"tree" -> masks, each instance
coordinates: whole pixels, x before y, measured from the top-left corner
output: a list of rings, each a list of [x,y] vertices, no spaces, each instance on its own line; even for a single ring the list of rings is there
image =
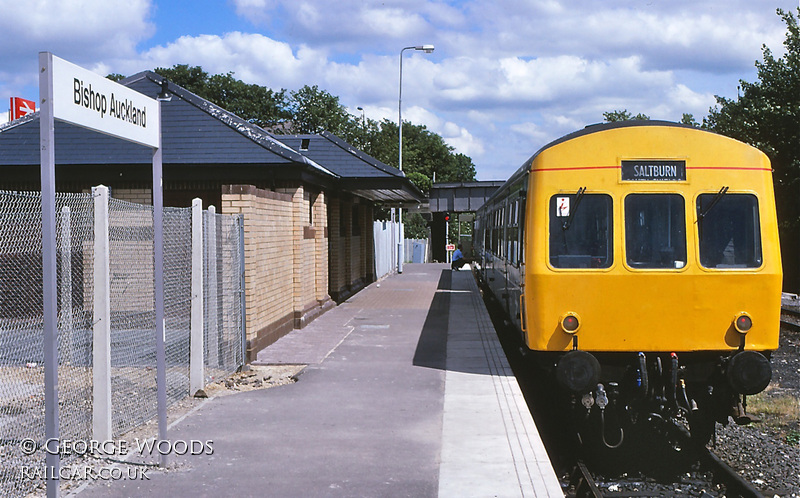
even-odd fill
[[[697,122],[694,117],[693,114],[689,113],[683,113],[680,123],[683,124],[695,127],[701,127],[700,123]]]
[[[157,68],[155,72],[207,100],[275,134],[314,134],[329,131],[386,164],[398,167],[398,125],[390,120],[377,121],[361,119],[348,113],[337,97],[321,89],[317,85],[304,87],[287,95],[286,89],[275,92],[263,86],[245,83],[235,78],[233,73],[210,75],[199,66],[176,65],[169,69]],[[441,136],[430,131],[424,126],[405,122],[403,126],[403,171],[422,192],[428,192],[435,175],[437,182],[475,181],[476,169],[470,157],[455,152],[454,148],[448,145]]]
[[[800,73],[800,27],[796,18],[792,13],[778,9],[777,13],[787,25],[787,31],[784,46],[787,52],[777,59],[766,45],[762,46],[762,61],[755,61],[759,80],[753,83],[740,80],[741,94],[736,100],[716,96],[717,105],[710,109],[703,125],[711,130],[751,144],[766,153],[771,159],[784,267],[784,289],[800,290],[800,273],[797,262],[798,242],[798,231],[800,227],[800,205],[797,201],[800,185]]]
[[[432,185],[432,180],[422,173],[414,171],[406,173],[406,175],[408,178],[419,190],[427,195],[429,192]]]
[[[358,128],[359,124],[354,117],[347,112],[345,107],[340,104],[339,98],[323,90],[319,89],[317,85],[311,86],[307,85],[297,91],[291,92],[288,104],[288,109],[292,116],[292,125],[289,132],[298,134],[303,133],[316,134],[324,131],[328,131],[347,141],[358,134]]]
[[[416,125],[406,122],[403,125],[403,169],[406,174],[417,173],[423,175],[432,183],[435,172],[436,182],[466,182],[475,180],[476,171],[471,159],[467,156],[459,153],[455,153],[455,149],[446,143],[441,136],[428,130],[424,125]],[[387,164],[398,167],[398,131],[397,124],[388,120],[383,120],[377,130],[370,138],[368,147],[365,151],[369,154]]]
[[[621,110],[616,110],[609,112],[604,112],[603,116],[606,122],[610,123],[615,122],[635,120],[648,120],[651,118],[644,114],[640,113],[634,116],[626,109]]]
[[[427,239],[429,234],[427,222],[420,213],[404,213],[404,230],[405,238],[412,239]]]
[[[276,92],[263,86],[252,84],[247,84],[235,78],[234,73],[220,74],[211,76],[200,67],[184,65],[176,65],[169,69],[156,67],[155,72],[182,87],[254,124],[269,130],[279,129],[291,116],[286,104],[285,90]]]

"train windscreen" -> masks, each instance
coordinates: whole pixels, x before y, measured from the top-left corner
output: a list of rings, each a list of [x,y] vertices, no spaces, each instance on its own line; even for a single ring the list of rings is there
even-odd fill
[[[613,261],[613,243],[612,200],[610,196],[605,194],[584,194],[585,188],[574,194],[557,194],[550,198],[549,245],[549,256],[551,265],[556,268],[609,268]]]
[[[733,194],[721,191],[715,194],[701,194],[697,200],[700,264],[707,268],[753,268],[760,267],[762,263],[762,255],[758,203],[756,196],[749,194]]]
[[[670,268],[679,269],[686,265],[686,237],[685,204],[684,198],[677,194],[630,194],[625,199],[625,227],[626,263],[633,268],[662,269]]]

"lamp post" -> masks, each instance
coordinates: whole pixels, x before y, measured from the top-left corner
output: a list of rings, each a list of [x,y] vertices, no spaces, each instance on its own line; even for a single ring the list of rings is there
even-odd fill
[[[403,51],[412,49],[430,54],[434,51],[434,45],[419,45],[417,46],[404,47],[400,52],[399,79],[398,119],[399,137],[399,153],[398,160],[399,170],[403,171],[402,158],[403,143],[402,140],[402,73]],[[398,234],[398,247],[397,251],[398,257],[398,261],[397,265],[398,273],[402,273],[404,251],[403,250],[404,244],[402,226],[402,208],[397,208]]]

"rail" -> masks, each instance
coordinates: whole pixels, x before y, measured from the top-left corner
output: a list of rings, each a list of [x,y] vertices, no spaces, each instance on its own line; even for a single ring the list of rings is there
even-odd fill
[[[781,327],[790,330],[797,332],[800,332],[800,324],[794,322],[785,320],[782,317],[781,322]],[[800,319],[800,310],[795,309],[786,307],[782,307],[781,312],[782,315],[789,315],[795,318]]]
[[[726,496],[735,496],[743,498],[761,498],[765,495],[747,481],[732,468],[724,462],[707,447],[696,444],[691,438],[690,434],[685,427],[675,424],[671,424],[671,428],[673,432],[680,440],[684,447],[690,447],[697,452],[698,460],[713,473],[714,479],[718,482],[726,486]]]

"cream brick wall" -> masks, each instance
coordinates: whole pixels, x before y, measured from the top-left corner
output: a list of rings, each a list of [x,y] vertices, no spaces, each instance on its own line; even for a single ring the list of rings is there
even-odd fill
[[[124,188],[114,188],[111,192],[111,196],[117,199],[144,205],[152,205],[152,190],[149,188],[132,189]]]
[[[254,340],[259,331],[279,321],[293,310],[293,233],[292,229],[293,219],[292,197],[287,195],[253,188],[241,188],[239,193],[223,193],[221,211],[225,214],[244,214],[246,321],[247,340]]]
[[[244,214],[245,274],[248,340],[255,341],[258,335],[271,334],[270,329],[284,327],[288,320],[294,321],[330,299],[327,292],[328,246],[326,237],[327,209],[324,194],[310,195],[303,187],[283,188],[276,192],[259,189],[251,186],[228,186],[223,188],[221,212],[225,214]],[[309,210],[313,210],[312,225],[309,225]]]

